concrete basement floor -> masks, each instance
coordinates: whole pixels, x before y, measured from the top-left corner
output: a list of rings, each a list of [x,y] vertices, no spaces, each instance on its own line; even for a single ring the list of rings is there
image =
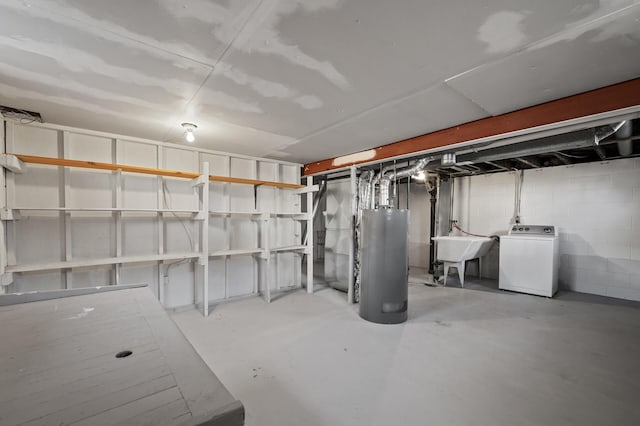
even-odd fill
[[[206,320],[195,310],[174,313],[172,317],[201,356],[233,394],[245,404],[247,425],[554,425],[640,425],[640,303],[619,303],[601,297],[562,293],[553,299],[497,291],[495,282],[467,279],[465,290],[452,278],[448,287],[431,287],[420,284],[409,285],[409,321],[401,325],[379,325],[360,320],[356,306],[347,306],[344,294],[325,287],[312,296],[301,290],[278,298],[269,305],[257,297],[216,306]]]

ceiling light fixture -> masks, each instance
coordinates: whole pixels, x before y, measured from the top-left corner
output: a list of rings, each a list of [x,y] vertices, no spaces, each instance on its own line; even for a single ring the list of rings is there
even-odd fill
[[[424,182],[426,177],[425,172],[423,171],[419,171],[419,172],[412,176],[414,180],[421,182]]]
[[[186,141],[190,143],[194,142],[195,140],[194,130],[197,129],[198,126],[192,123],[186,123],[186,122],[181,124],[181,126],[185,129],[184,136]]]

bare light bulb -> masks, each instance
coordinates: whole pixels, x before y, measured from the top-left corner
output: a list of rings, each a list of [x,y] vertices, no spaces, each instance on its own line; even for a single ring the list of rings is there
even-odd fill
[[[182,127],[185,129],[184,136],[186,141],[192,144],[195,140],[195,136],[194,131],[197,127],[197,125],[190,123],[182,123]]]
[[[416,181],[420,181],[422,182],[424,181],[426,177],[424,171],[419,171],[417,174],[413,175],[413,177]]]

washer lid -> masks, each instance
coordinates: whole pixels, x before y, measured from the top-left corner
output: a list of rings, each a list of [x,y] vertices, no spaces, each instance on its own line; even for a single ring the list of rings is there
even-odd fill
[[[509,231],[509,235],[536,236],[544,235],[547,236],[557,236],[557,231],[555,226],[549,225],[532,225],[514,224]]]

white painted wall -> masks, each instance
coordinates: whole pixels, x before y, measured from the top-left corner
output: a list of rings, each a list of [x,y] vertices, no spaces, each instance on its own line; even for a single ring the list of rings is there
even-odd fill
[[[300,183],[300,166],[292,163],[209,152],[81,130],[26,126],[8,123],[10,130],[7,135],[6,150],[13,153],[199,172],[201,162],[210,162],[210,174]],[[98,208],[124,207],[147,208],[198,209],[198,192],[188,179],[160,178],[151,175],[123,174],[119,201],[116,193],[114,172],[42,166],[29,164],[24,174],[7,173],[8,191],[6,202],[11,207],[61,207],[65,198],[67,207]],[[122,256],[146,255],[197,251],[200,239],[199,223],[186,213],[164,213],[161,225],[155,213],[122,213],[122,233],[117,233],[115,215],[110,212],[73,212],[69,214],[71,260],[116,257],[116,238],[122,239]],[[22,211],[21,219],[4,223],[8,229],[6,261],[11,265],[30,263],[57,262],[65,260],[64,214],[56,211]],[[300,245],[300,223],[287,217],[270,220],[263,231],[259,222],[248,216],[211,216],[208,233],[210,250],[258,248],[260,243],[259,231],[270,235],[270,247]],[[147,283],[157,296],[163,288],[167,307],[185,306],[197,301],[194,283],[196,279],[193,262],[160,265],[156,263],[124,265],[120,268],[120,284]],[[300,196],[287,189],[258,187],[256,201],[253,186],[247,185],[211,183],[209,210],[222,211],[300,212]],[[210,301],[250,294],[265,280],[261,280],[257,257],[246,255],[209,259]],[[75,268],[68,273],[58,270],[14,274],[14,282],[6,288],[10,292],[61,289],[67,281],[74,287],[112,285],[115,281],[115,266],[100,266],[87,268]],[[290,287],[300,283],[300,256],[291,252],[272,255],[272,275],[267,282],[272,289]],[[65,173],[69,188],[65,192]]]
[[[640,158],[527,170],[523,176],[521,222],[527,224],[556,225],[560,233],[560,285],[564,289],[640,301]],[[480,234],[505,234],[514,219],[515,172],[509,172],[456,179],[453,216],[464,230]],[[483,275],[498,278],[498,252],[494,249],[483,266]]]

